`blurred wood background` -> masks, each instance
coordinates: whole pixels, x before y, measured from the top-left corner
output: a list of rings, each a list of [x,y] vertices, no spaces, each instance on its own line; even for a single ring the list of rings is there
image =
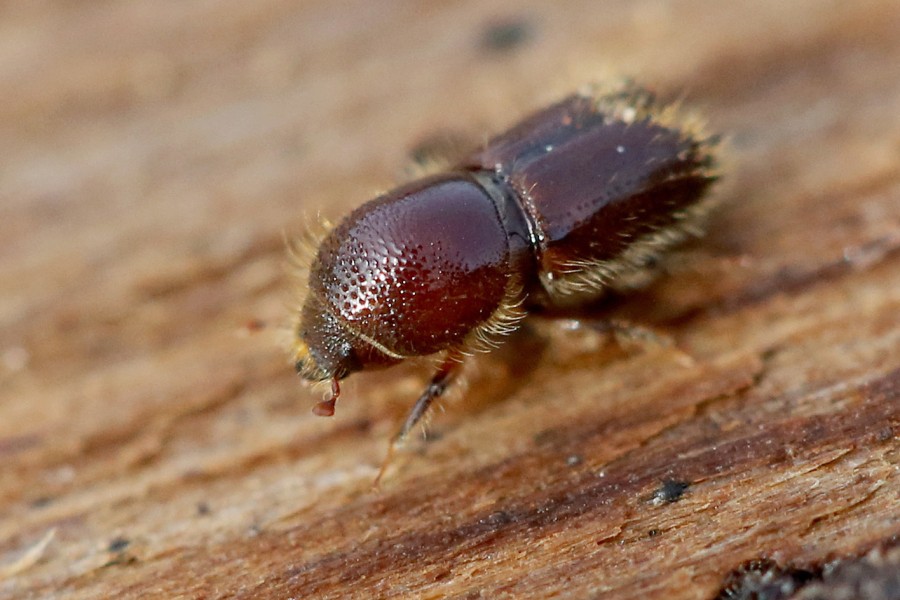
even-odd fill
[[[729,572],[751,558],[805,567],[864,551],[900,532],[900,4],[893,1],[672,0],[383,2],[322,0],[70,2],[46,1],[0,3],[0,439],[0,598],[373,598],[714,597]],[[689,368],[666,350],[623,351],[602,338],[555,332],[517,336],[501,351],[475,361],[465,392],[432,419],[430,442],[414,444],[398,459],[379,493],[369,489],[391,434],[420,390],[426,373],[413,365],[349,379],[333,420],[309,414],[321,392],[300,386],[279,343],[291,303],[282,240],[318,212],[334,219],[400,179],[411,146],[442,130],[484,136],[591,80],[619,73],[631,75],[668,97],[683,96],[729,137],[729,172],[719,191],[726,203],[700,241],[652,287],[609,307],[609,314],[661,329],[697,358]],[[684,495],[664,494],[666,481],[685,483]]]

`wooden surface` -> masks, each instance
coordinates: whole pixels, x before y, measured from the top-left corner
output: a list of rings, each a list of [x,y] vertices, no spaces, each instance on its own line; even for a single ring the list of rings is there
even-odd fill
[[[462,2],[159,2],[6,2],[0,9],[0,332],[0,598],[374,598],[713,597],[732,568],[757,557],[800,567],[863,551],[900,532],[900,7],[896,2],[755,1]],[[398,459],[380,493],[369,490],[388,439],[421,387],[425,372],[412,366],[349,379],[335,419],[317,419],[308,411],[321,392],[301,387],[278,343],[290,301],[281,240],[317,211],[334,218],[398,181],[410,146],[437,131],[497,132],[525,112],[610,72],[629,73],[668,96],[683,94],[730,137],[729,173],[719,191],[725,201],[707,236],[651,288],[612,306],[611,315],[660,328],[696,357],[691,368],[663,349],[628,352],[580,332],[517,336],[502,351],[476,361],[466,392],[433,418],[429,444],[414,444]],[[679,499],[658,493],[666,480],[690,484]]]

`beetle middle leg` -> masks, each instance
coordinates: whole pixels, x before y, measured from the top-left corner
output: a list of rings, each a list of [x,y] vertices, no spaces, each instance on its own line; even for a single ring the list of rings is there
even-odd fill
[[[618,346],[626,350],[633,348],[638,348],[642,350],[653,349],[662,349],[673,352],[678,362],[686,367],[694,366],[695,361],[689,353],[680,347],[670,335],[646,326],[640,325],[633,322],[619,319],[610,319],[582,318],[577,321],[582,325],[599,332],[611,334]]]
[[[572,331],[581,331],[591,335],[600,335],[605,336],[623,350],[628,351],[639,350],[643,351],[661,350],[673,353],[678,363],[686,367],[694,366],[695,361],[689,353],[677,344],[673,337],[662,331],[626,320],[582,314],[564,314],[541,316],[540,320],[551,328],[547,333],[556,329],[570,336]]]

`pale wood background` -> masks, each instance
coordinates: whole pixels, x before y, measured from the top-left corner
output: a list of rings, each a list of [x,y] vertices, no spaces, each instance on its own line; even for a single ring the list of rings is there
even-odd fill
[[[802,566],[866,549],[900,530],[900,4],[892,0],[848,2],[814,0],[541,2],[199,1],[66,2],[46,0],[0,3],[0,549],[0,598],[460,598],[712,597],[731,568],[757,556]],[[656,285],[612,307],[612,315],[659,327],[692,353],[698,364],[686,368],[665,350],[627,352],[584,335],[521,336],[477,365],[464,395],[432,421],[433,441],[407,450],[378,494],[369,490],[389,436],[421,388],[423,371],[408,367],[349,379],[335,419],[316,419],[308,411],[320,393],[300,386],[279,345],[278,327],[252,332],[256,319],[276,326],[286,321],[290,287],[283,269],[283,233],[298,232],[308,214],[338,216],[399,180],[411,145],[439,130],[483,136],[586,82],[622,72],[704,109],[714,129],[730,135],[730,172],[719,192],[728,205],[713,219],[710,235]],[[682,500],[661,506],[649,500],[661,481],[671,478],[692,483]],[[504,49],[489,33],[503,24],[524,34]]]

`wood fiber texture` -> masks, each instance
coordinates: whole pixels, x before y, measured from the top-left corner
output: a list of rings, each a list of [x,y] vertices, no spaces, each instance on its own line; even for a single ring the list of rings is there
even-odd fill
[[[895,1],[826,2],[820,0],[489,2],[178,1],[72,2],[49,1],[0,4],[0,354],[0,599],[63,598],[713,598],[732,571],[750,559],[810,570],[836,557],[860,555],[900,534],[900,18]],[[683,97],[726,136],[726,172],[717,191],[723,201],[705,239],[691,244],[651,287],[609,304],[606,315],[662,330],[695,358],[691,367],[666,348],[621,349],[604,337],[537,322],[499,351],[473,360],[466,391],[433,416],[429,443],[413,442],[397,459],[378,493],[370,489],[390,437],[422,387],[428,367],[411,365],[348,379],[334,419],[315,418],[309,411],[323,391],[301,386],[280,343],[292,299],[283,241],[318,213],[333,219],[400,181],[409,149],[441,132],[483,137],[594,79],[627,74],[669,98]]]

